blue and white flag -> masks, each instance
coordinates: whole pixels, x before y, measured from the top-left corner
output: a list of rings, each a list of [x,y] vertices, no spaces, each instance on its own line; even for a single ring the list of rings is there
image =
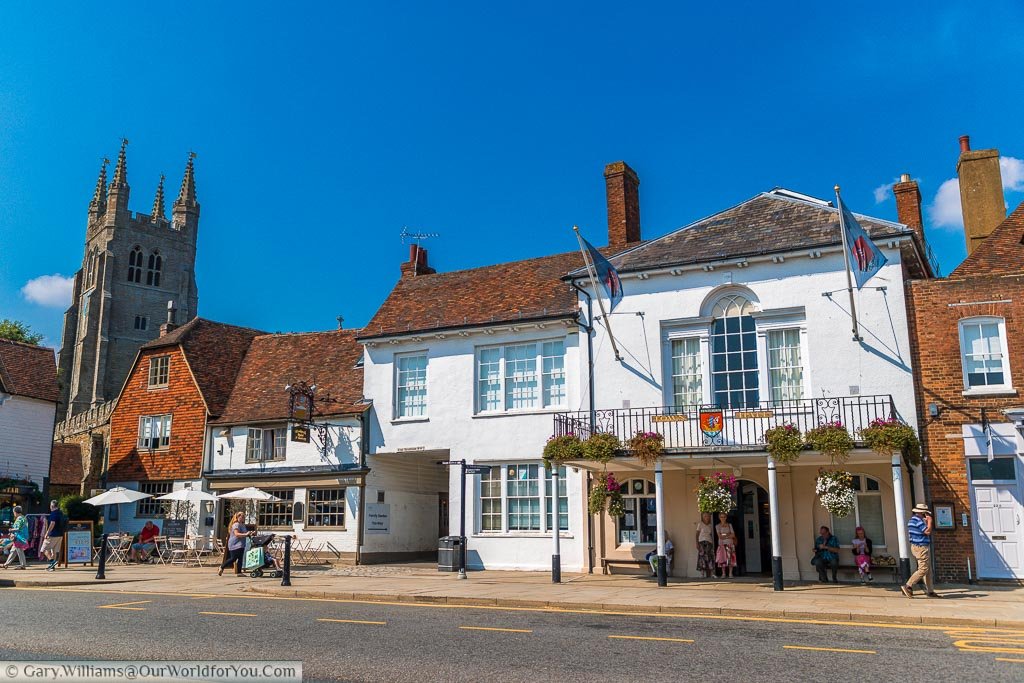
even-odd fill
[[[594,267],[596,273],[596,277],[609,301],[609,311],[610,313],[621,300],[623,295],[621,280],[614,266],[602,254],[577,232],[581,245],[585,248]]]
[[[887,262],[886,258],[847,208],[840,198],[839,203],[839,208],[842,213],[843,226],[846,232],[847,258],[858,288],[861,289]]]

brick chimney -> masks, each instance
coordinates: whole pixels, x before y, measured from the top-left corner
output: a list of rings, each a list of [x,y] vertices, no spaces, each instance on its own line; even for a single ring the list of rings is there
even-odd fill
[[[608,223],[608,246],[618,251],[641,241],[639,196],[638,192],[639,182],[637,174],[623,160],[606,165],[605,170]]]
[[[994,149],[971,151],[969,136],[960,136],[960,154],[957,164],[961,201],[968,255],[1006,218],[998,151]]]
[[[427,257],[427,250],[421,247],[417,244],[410,244],[410,252],[409,261],[401,263],[401,274],[402,278],[432,274],[436,272],[433,268],[429,267]]]
[[[177,328],[177,325],[175,321],[176,313],[176,309],[174,306],[174,300],[169,300],[167,306],[167,321],[159,327],[161,337],[162,336]]]
[[[911,228],[919,238],[923,246],[925,238],[921,206],[921,196],[917,182],[911,179],[910,174],[902,174],[899,182],[892,187],[897,207],[897,220]]]

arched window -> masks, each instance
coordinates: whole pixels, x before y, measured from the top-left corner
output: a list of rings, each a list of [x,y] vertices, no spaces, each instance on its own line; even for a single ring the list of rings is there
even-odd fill
[[[881,488],[878,480],[865,475],[853,475],[853,483],[855,494],[854,512],[843,518],[832,517],[832,532],[843,546],[849,546],[855,535],[856,526],[863,526],[866,536],[871,539],[874,547],[885,546],[885,542]]]
[[[621,484],[620,490],[623,496],[624,508],[624,514],[617,520],[619,544],[652,544],[657,542],[655,487],[652,482],[642,479],[631,479]]]
[[[730,293],[720,298],[712,307],[711,354],[712,403],[723,408],[733,408],[756,407],[759,402],[758,354],[754,319],[751,315],[756,309],[749,299],[739,293]]]
[[[86,283],[87,288],[95,285],[98,260],[98,254],[96,249],[94,248],[90,253],[87,260]]]
[[[155,250],[149,255],[146,282],[147,280],[147,285],[158,287],[160,283],[160,277],[162,266],[162,260],[158,250]]]
[[[129,254],[129,264],[127,281],[137,283],[141,282],[142,269],[143,265],[143,254],[140,246],[135,246]]]

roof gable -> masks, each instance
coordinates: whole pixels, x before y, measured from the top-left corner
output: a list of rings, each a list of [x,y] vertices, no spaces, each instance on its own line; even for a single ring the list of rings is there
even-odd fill
[[[173,346],[180,347],[211,415],[216,416],[223,412],[243,360],[253,339],[265,332],[212,321],[201,318],[195,318],[184,325],[143,345],[139,354]]]
[[[953,278],[988,275],[1014,274],[1024,272],[1024,202],[1022,202],[949,276]]]
[[[59,399],[59,389],[57,381],[57,371],[54,350],[48,347],[36,346],[4,339],[0,339],[0,390],[10,394],[23,396],[56,403]]]
[[[577,296],[561,278],[570,271],[583,265],[582,255],[577,251],[472,269],[402,278],[361,333],[361,338],[366,338],[514,321],[572,315],[577,311]]]
[[[338,399],[338,403],[319,403],[316,407],[316,415],[336,415],[361,412],[370,406],[361,402],[363,394],[363,369],[358,365],[363,348],[355,339],[362,330],[336,330],[325,332],[265,335],[254,338],[243,361],[224,411],[216,422],[231,424],[284,419],[288,417],[288,395],[284,388],[288,384],[305,381],[316,383],[318,395]]]
[[[627,272],[784,252],[826,247],[842,244],[838,210],[826,202],[780,189],[760,194],[735,206],[697,221],[675,231],[618,254],[610,260],[620,272]],[[910,229],[901,224],[855,214],[862,227],[873,237],[912,235]]]
[[[51,485],[74,486],[80,486],[83,476],[83,466],[80,447],[74,443],[54,443],[52,448],[49,477]]]

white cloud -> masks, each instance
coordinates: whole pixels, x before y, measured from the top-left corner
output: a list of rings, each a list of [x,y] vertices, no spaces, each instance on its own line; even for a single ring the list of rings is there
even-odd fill
[[[1024,191],[1024,160],[1011,157],[1000,157],[1000,168],[1003,186],[1004,190],[1020,191]]]
[[[21,290],[24,297],[29,301],[43,306],[63,308],[69,305],[71,300],[74,281],[74,277],[65,277],[59,274],[39,276],[27,282]]]
[[[879,204],[887,200],[891,196],[893,187],[897,180],[882,184],[873,190],[875,202]]]

